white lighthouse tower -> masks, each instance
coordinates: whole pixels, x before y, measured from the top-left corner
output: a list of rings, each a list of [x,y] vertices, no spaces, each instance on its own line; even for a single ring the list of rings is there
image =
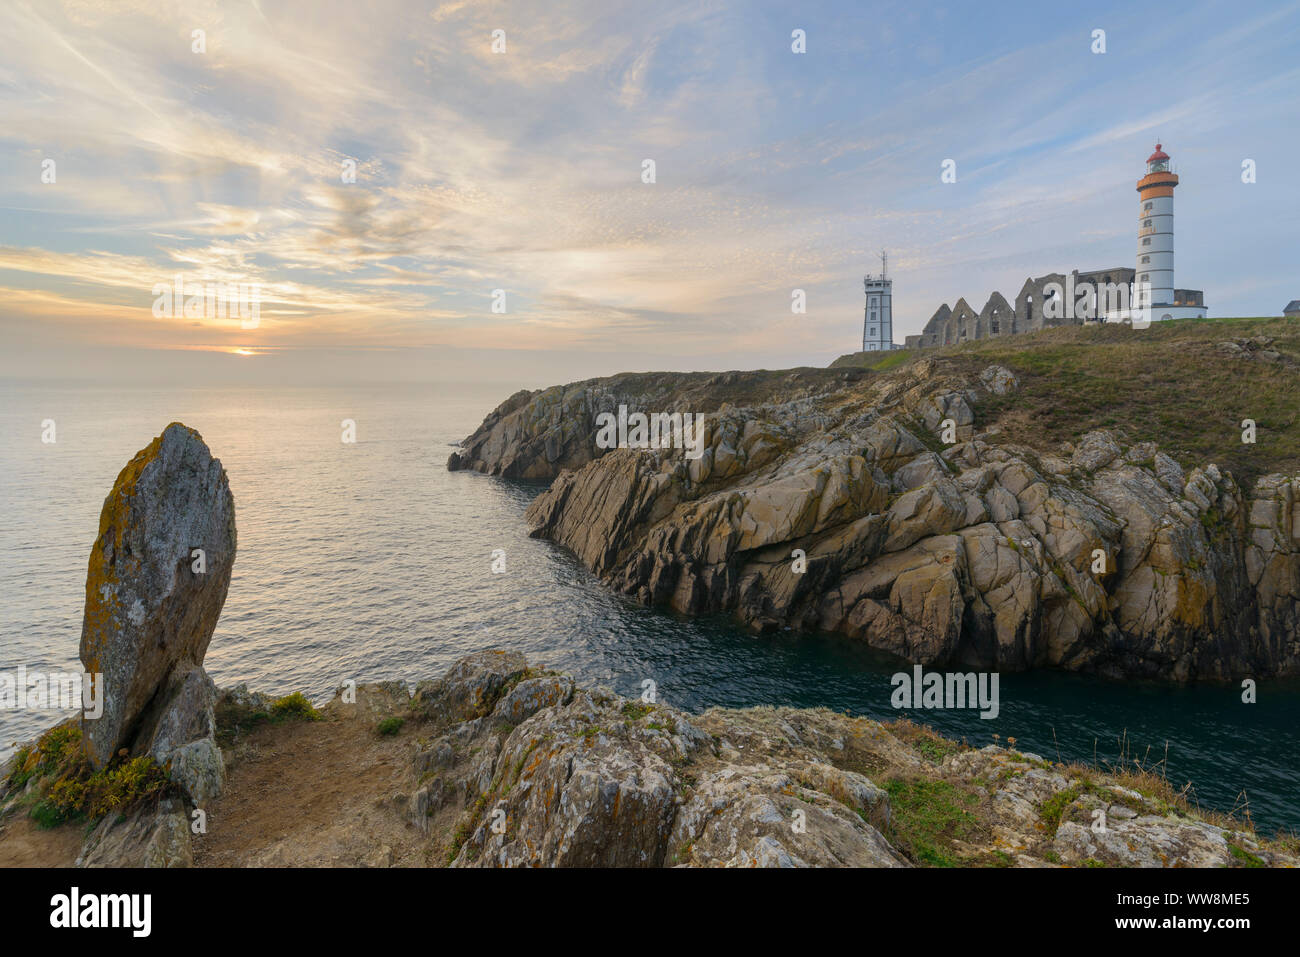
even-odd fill
[[[1138,245],[1133,300],[1135,306],[1150,306],[1150,320],[1160,320],[1191,317],[1204,317],[1207,313],[1200,290],[1180,290],[1175,287],[1174,268],[1174,229],[1173,196],[1180,177],[1170,170],[1170,158],[1159,143],[1147,161],[1147,172],[1136,184],[1139,197],[1139,218]]]

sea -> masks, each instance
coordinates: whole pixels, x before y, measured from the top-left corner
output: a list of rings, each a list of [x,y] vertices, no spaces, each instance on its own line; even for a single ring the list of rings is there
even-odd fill
[[[1159,767],[1205,809],[1248,811],[1261,830],[1300,829],[1300,680],[1259,680],[1256,704],[1243,703],[1240,686],[1220,683],[1180,687],[1045,671],[1000,675],[998,717],[984,720],[977,710],[905,710],[891,706],[892,675],[910,668],[840,636],[786,632],[753,636],[726,618],[689,618],[634,603],[608,590],[564,548],[528,536],[523,512],[543,486],[446,469],[447,456],[518,384],[388,384],[318,387],[146,388],[0,379],[0,673],[77,671],[87,565],[102,503],[121,468],[172,420],[197,429],[227,470],[236,505],[238,549],[228,596],[204,665],[220,687],[238,684],[277,695],[299,690],[320,704],[344,681],[435,678],[460,656],[486,647],[518,650],[534,663],[571,672],[581,683],[635,696],[652,680],[659,701],[693,712],[712,706],[820,706],[885,720],[906,716],[975,746],[1008,741],[1048,759],[1114,765],[1126,757]],[[62,718],[62,712],[0,709],[0,758]],[[355,422],[356,442],[343,443],[344,420]]]

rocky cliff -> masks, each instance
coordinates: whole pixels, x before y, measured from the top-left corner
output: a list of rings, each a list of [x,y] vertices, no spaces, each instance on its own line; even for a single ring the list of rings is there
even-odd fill
[[[235,550],[233,501],[224,472],[195,432],[175,423],[126,466],[106,501],[89,566],[83,652],[87,666],[102,670],[113,706],[99,719],[68,719],[22,748],[0,768],[0,863],[97,867],[272,866],[1297,866],[1294,842],[1259,838],[1246,821],[1201,812],[1155,768],[1070,766],[1008,747],[960,745],[907,722],[885,724],[817,708],[712,709],[693,716],[659,701],[625,699],[496,649],[468,655],[437,680],[345,687],[319,712],[299,694],[273,701],[242,686],[217,693],[201,667],[223,601]],[[934,578],[937,604],[962,599],[980,562],[966,555],[962,531],[1002,522],[1022,536],[1009,553],[1034,557],[1041,575],[1087,583],[1047,564],[1051,549],[1102,541],[1123,546],[1128,529],[1100,492],[1084,493],[968,434],[954,446],[984,465],[914,448],[925,428],[898,412],[854,426],[881,439],[870,460],[835,435],[849,406],[825,398],[863,385],[858,374],[799,374],[774,389],[761,417],[720,406],[710,451],[682,471],[665,456],[615,452],[561,475],[551,494],[577,479],[625,475],[645,501],[625,522],[613,508],[604,528],[632,529],[671,518],[654,503],[672,488],[774,470],[785,480],[741,483],[733,493],[737,530],[696,531],[703,553],[723,559],[780,528],[786,542],[845,542],[835,554],[862,556],[854,575],[909,554],[924,559],[893,577],[933,564],[962,570],[956,591]],[[1190,519],[1147,550],[1195,547],[1201,497],[1229,529],[1240,527],[1230,477],[1206,471],[1202,483],[1094,435],[1058,467],[1087,488],[1155,488],[1144,502],[1171,502]],[[917,415],[951,417],[970,433],[970,392],[919,395],[904,378],[897,401],[920,403]],[[1290,485],[1264,482],[1250,509],[1252,527],[1277,530]],[[1258,549],[1268,564],[1291,552],[1224,531],[1210,541]],[[982,379],[989,390],[1015,388],[1013,377],[995,369]],[[978,510],[1021,507],[1031,516],[997,519]],[[919,533],[907,524],[928,513],[942,529]],[[557,439],[557,459],[579,454]],[[1087,521],[1097,538],[1077,543]],[[1232,573],[1215,565],[1215,586]],[[812,548],[810,569],[828,553]]]
[[[172,795],[123,817],[111,814],[92,830],[76,862],[83,866],[804,867],[1297,866],[1294,843],[1263,839],[1239,819],[1201,813],[1157,772],[1061,764],[996,743],[981,748],[946,740],[905,721],[887,725],[822,709],[712,709],[693,716],[670,706],[578,687],[569,676],[536,668],[518,654],[489,650],[462,658],[441,678],[410,688],[400,682],[368,684],[340,693],[312,720],[268,721],[269,699],[241,688],[222,693],[219,712],[230,784],[208,807],[203,833],[191,833],[188,800]],[[44,854],[19,815],[25,797],[0,788],[0,866],[18,843]]]
[[[1139,783],[992,745],[981,750],[950,742],[906,723],[890,726],[821,709],[711,709],[700,715],[578,687],[566,676],[532,670],[522,656],[495,651],[465,657],[443,679],[419,687],[412,704],[420,720],[413,765],[419,786],[407,806],[411,821],[431,836],[424,852],[459,867],[542,866],[841,866],[904,867],[916,865],[1018,866],[1231,866],[1248,857],[1261,864],[1295,866],[1296,856],[1222,820],[1212,824]]]
[[[978,422],[982,406],[1014,399],[1020,377],[1007,367],[925,357],[888,373],[846,368],[718,375],[620,376],[512,396],[451,457],[447,467],[552,482],[526,513],[532,534],[566,546],[613,588],[641,600],[693,614],[728,612],[750,627],[837,631],[916,663],[994,670],[1046,667],[1178,680],[1275,675],[1300,671],[1300,473],[1265,473],[1246,488],[1213,462],[1180,462],[1152,441],[1127,441],[1120,430],[1094,430],[1045,450]],[[691,460],[679,449],[597,448],[596,416],[622,405],[646,412],[705,412],[706,439],[702,457]]]

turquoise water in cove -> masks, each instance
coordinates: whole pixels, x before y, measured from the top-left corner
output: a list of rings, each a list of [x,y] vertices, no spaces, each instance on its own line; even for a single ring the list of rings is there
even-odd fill
[[[693,620],[639,606],[610,593],[564,549],[527,537],[522,513],[540,488],[445,469],[447,455],[516,384],[190,390],[75,387],[8,380],[0,382],[0,670],[77,670],[85,571],[103,500],[121,467],[171,420],[198,429],[227,469],[236,503],[239,548],[227,602],[205,663],[215,681],[279,693],[300,689],[322,701],[340,681],[434,677],[468,651],[495,646],[520,650],[534,660],[630,696],[652,678],[662,701],[685,708],[771,704],[821,706],[892,719],[890,675],[901,668],[854,643],[831,636],[752,636],[725,620]],[[974,711],[928,711],[911,714],[945,734],[982,746],[997,734],[1048,758],[1115,761],[1124,737],[1130,754],[1168,760],[1169,777],[1180,785],[1190,780],[1201,805],[1227,811],[1243,791],[1261,829],[1300,828],[1300,681],[1261,681],[1256,705],[1242,705],[1239,689],[1222,684],[1184,688],[1041,672],[1000,677],[1000,714],[985,721]],[[58,713],[0,709],[0,756],[58,720]],[[341,420],[357,421],[357,444],[340,442]],[[56,420],[57,443],[40,443],[43,419]],[[506,551],[506,573],[491,573],[492,551]]]

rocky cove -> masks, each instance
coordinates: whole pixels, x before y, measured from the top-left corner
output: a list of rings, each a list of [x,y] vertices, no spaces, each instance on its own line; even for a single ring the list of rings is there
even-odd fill
[[[126,465],[104,505],[88,568],[82,664],[105,675],[107,723],[69,719],[28,743],[0,768],[0,863],[56,866],[1294,866],[1295,840],[1257,835],[1245,814],[1206,812],[1154,762],[1111,767],[1022,750],[1011,736],[990,745],[947,739],[907,720],[883,722],[816,707],[705,708],[698,713],[580,683],[506,648],[467,655],[439,678],[346,686],[318,709],[299,694],[275,699],[242,686],[217,690],[202,668],[235,557],[234,502],[224,470],[195,431],[174,423]],[[518,479],[553,479],[528,512],[534,531],[569,547],[609,583],[644,601],[735,615],[755,629],[833,630],[920,664],[994,670],[1047,667],[1192,680],[1287,673],[1295,659],[1283,578],[1293,567],[1291,483],[1267,473],[1244,496],[1224,469],[1191,466],[1109,432],[1090,432],[1052,457],[978,425],[979,405],[1022,387],[1010,367],[984,365],[967,381],[960,370],[920,363],[888,374],[852,369],[618,378],[512,396],[450,461]],[[589,422],[610,403],[663,410],[674,402],[706,412],[706,453],[684,466],[681,450],[595,450]],[[1130,615],[1129,582],[1160,584],[1145,614]],[[1209,621],[1239,623],[1246,640],[1205,639]],[[1115,560],[1087,590],[1096,548]],[[944,418],[959,428],[951,447],[933,439]],[[1129,631],[1173,609],[1173,627]],[[1052,628],[1062,621],[1075,629],[1066,655]],[[1190,581],[1162,583],[1190,555]],[[1139,490],[1137,510],[1114,505],[1128,488]],[[793,550],[806,553],[806,572],[791,575]],[[1208,598],[1197,619],[1192,587]]]
[[[1018,375],[996,363],[969,373],[942,359],[922,358],[894,372],[872,374],[855,368],[713,375],[628,375],[515,395],[503,403],[449,460],[449,468],[552,483],[527,511],[532,534],[565,546],[610,586],[638,600],[690,614],[727,613],[754,630],[834,631],[913,663],[1011,672],[1048,667],[1126,678],[1238,680],[1296,674],[1300,663],[1300,524],[1296,474],[1265,473],[1246,488],[1213,462],[1181,463],[1152,441],[1128,442],[1113,430],[1092,430],[1051,450],[1036,449],[997,429],[977,429],[976,412],[986,400],[1015,394]],[[673,450],[600,449],[593,441],[596,416],[621,407],[707,411],[704,454],[692,461]],[[956,441],[942,442],[945,423]]]

